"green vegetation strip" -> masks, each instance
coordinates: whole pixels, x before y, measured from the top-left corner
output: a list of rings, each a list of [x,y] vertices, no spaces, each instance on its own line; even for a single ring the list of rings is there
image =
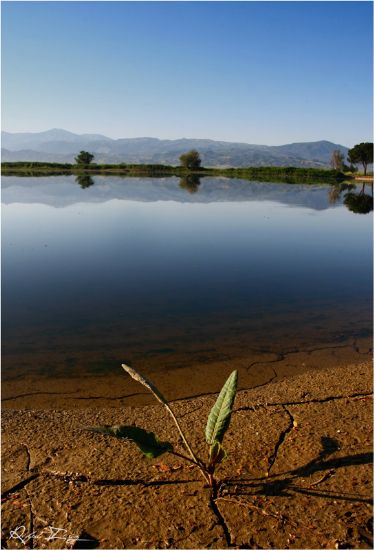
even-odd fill
[[[139,177],[143,176],[156,177],[166,177],[171,176],[184,177],[192,175],[200,177],[209,176],[271,181],[300,182],[335,182],[350,179],[350,177],[342,172],[335,170],[312,168],[282,167],[257,167],[235,168],[209,168],[187,169],[183,167],[155,164],[96,164],[92,163],[84,166],[75,164],[63,163],[29,162],[3,162],[1,166],[3,175],[16,176],[76,175],[84,174],[95,175],[113,174],[122,177]]]

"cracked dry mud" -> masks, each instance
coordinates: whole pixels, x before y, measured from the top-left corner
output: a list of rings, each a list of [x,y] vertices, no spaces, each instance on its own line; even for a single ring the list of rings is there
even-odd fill
[[[3,420],[2,543],[5,548],[301,548],[372,548],[372,435],[372,379],[370,362],[310,372],[255,388],[238,392],[231,424],[224,441],[230,455],[217,473],[222,482],[214,493],[204,485],[198,471],[169,454],[152,461],[141,456],[133,444],[82,431],[83,427],[104,424],[135,424],[155,432],[163,440],[170,440],[181,449],[177,433],[161,405],[141,407],[64,410],[3,410]],[[211,395],[175,402],[173,408],[199,455],[205,453],[204,426],[215,396]],[[31,532],[36,535],[25,543],[15,538],[15,529],[23,525],[23,541]],[[51,527],[62,529],[62,539],[47,540]],[[73,534],[85,540],[76,543]]]

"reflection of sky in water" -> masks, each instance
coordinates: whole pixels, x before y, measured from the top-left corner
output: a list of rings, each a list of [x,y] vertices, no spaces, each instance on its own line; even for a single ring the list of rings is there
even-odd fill
[[[276,201],[283,204],[307,207],[317,210],[331,208],[325,186],[308,184],[297,185],[250,182],[244,180],[206,177],[200,179],[200,185],[193,186],[193,193],[189,192],[189,186],[181,187],[183,183],[180,178],[135,178],[131,177],[123,179],[119,177],[95,176],[91,178],[94,184],[85,189],[81,187],[79,179],[72,176],[58,176],[54,177],[2,177],[2,200],[3,204],[20,203],[40,203],[60,208],[81,202],[95,203],[108,201],[113,199],[130,200],[145,202],[165,201],[192,202],[202,203],[211,202]]]
[[[15,202],[3,206],[3,304],[4,338],[22,337],[22,328],[29,324],[63,331],[67,334],[86,323],[97,324],[98,338],[101,326],[109,327],[114,319],[121,319],[124,336],[134,320],[165,324],[165,318],[197,317],[203,323],[213,316],[232,318],[260,316],[284,309],[304,312],[309,307],[330,307],[343,303],[350,308],[354,317],[356,304],[370,306],[372,264],[371,215],[354,215],[342,206],[327,208],[318,210],[280,202],[270,200],[232,202],[179,202],[173,201],[141,202],[113,199],[106,202],[76,202],[63,208]],[[297,185],[286,186],[284,193],[303,195]],[[317,194],[327,198],[328,187],[320,187]],[[94,186],[81,191],[82,200],[89,195]]]

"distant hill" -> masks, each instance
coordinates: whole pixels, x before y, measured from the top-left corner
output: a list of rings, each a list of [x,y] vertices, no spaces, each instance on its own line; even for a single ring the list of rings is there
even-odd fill
[[[329,167],[332,150],[338,149],[346,156],[348,148],[328,141],[295,143],[278,146],[271,146],[198,139],[163,140],[155,138],[130,138],[112,139],[99,134],[75,134],[62,129],[54,129],[37,133],[16,133],[2,132],[2,161],[30,161],[73,162],[76,155],[81,150],[87,150],[95,154],[95,163],[153,163],[177,165],[181,154],[193,148],[198,150],[201,156],[203,165],[207,167],[224,166],[240,167],[249,166],[285,166],[308,167]]]

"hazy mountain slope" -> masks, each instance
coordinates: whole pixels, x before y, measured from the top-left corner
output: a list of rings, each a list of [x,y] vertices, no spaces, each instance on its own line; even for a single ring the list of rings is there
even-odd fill
[[[71,162],[71,155],[61,155],[53,153],[43,153],[33,150],[26,149],[17,151],[10,151],[12,150],[1,148],[1,160],[4,162],[31,161],[32,162],[44,161],[47,162]]]
[[[204,166],[306,166],[325,167],[329,166],[332,151],[339,148],[345,156],[348,148],[326,141],[296,143],[279,146],[271,146],[217,141],[205,139],[192,139],[162,140],[155,138],[129,138],[113,139],[97,134],[86,134],[78,135],[64,130],[55,129],[37,133],[16,133],[2,132],[2,161],[40,161],[73,162],[76,155],[82,149],[94,153],[96,162],[108,162],[179,164],[179,155],[193,148],[199,150]]]
[[[113,141],[109,138],[98,134],[88,134],[78,135],[62,129],[52,129],[44,132],[34,133],[13,133],[2,131],[2,145],[3,147],[13,151],[22,149],[37,150],[45,150],[40,148],[41,146],[49,143],[62,142],[75,144],[81,141],[85,143],[89,143],[93,141]]]

